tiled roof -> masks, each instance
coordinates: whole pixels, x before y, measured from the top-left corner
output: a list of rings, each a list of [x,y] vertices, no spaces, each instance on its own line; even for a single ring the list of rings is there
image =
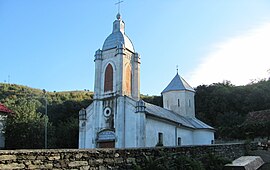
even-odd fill
[[[178,75],[178,72],[176,75],[169,84],[162,92],[162,93],[170,91],[182,90],[186,90],[194,92],[196,91],[182,78],[182,77]]]
[[[196,118],[188,118],[180,115],[164,108],[148,103],[145,102],[146,110],[147,114],[155,116],[161,118],[166,119],[173,122],[180,124],[183,126],[194,129],[209,129],[214,130],[214,128],[204,123]]]
[[[0,102],[0,112],[5,113],[14,113],[12,111],[2,104]]]

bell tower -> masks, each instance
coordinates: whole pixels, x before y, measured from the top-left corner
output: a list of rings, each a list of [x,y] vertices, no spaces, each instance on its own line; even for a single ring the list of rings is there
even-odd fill
[[[134,48],[132,43],[128,37],[125,33],[125,22],[121,19],[121,15],[118,13],[115,20],[113,24],[113,30],[111,34],[107,37],[103,45],[102,50],[98,49],[95,54],[95,82],[94,93],[95,99],[102,99],[113,96],[117,95],[130,97],[136,100],[139,100],[140,94],[140,58],[139,54],[135,52]]]
[[[122,132],[124,128],[125,116],[126,112],[125,107],[126,96],[136,101],[138,101],[140,97],[140,58],[139,54],[135,52],[132,42],[125,33],[125,24],[118,12],[116,19],[113,23],[112,33],[108,36],[104,42],[102,49],[98,49],[95,53],[95,79],[94,90],[93,113],[94,118],[93,127],[99,127],[92,130],[93,138],[91,139],[96,139],[92,143],[93,147],[104,147],[108,146],[113,147],[120,147],[124,146],[124,135]],[[116,143],[116,137],[118,140]]]

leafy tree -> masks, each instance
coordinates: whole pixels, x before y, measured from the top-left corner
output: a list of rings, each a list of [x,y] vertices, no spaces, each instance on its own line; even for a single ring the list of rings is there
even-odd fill
[[[57,127],[56,132],[56,136],[62,140],[57,140],[56,142],[56,146],[59,148],[77,148],[78,144],[79,135],[78,132],[79,126],[78,128],[79,123],[78,118],[71,118],[66,121],[60,121]]]
[[[141,95],[141,99],[145,100],[144,101],[158,106],[163,107],[163,100],[162,96],[155,96]]]
[[[47,92],[46,96],[48,103],[48,117],[44,118],[45,110],[44,94],[42,90],[30,88],[29,87],[12,84],[8,84],[0,83],[0,102],[4,104],[13,110],[15,114],[9,116],[5,128],[6,134],[6,143],[8,148],[44,148],[44,121],[48,120],[48,148],[78,148],[78,113],[81,108],[85,108],[92,103],[93,93],[86,90],[84,91],[56,92]],[[34,140],[36,143],[32,144]]]
[[[6,148],[14,149],[25,148],[43,148],[44,146],[44,122],[49,120],[46,117],[41,115],[41,113],[38,113],[34,110],[36,110],[36,105],[34,102],[25,100],[21,100],[17,102],[17,105],[9,106],[14,112],[14,115],[10,115],[8,116],[4,131],[5,131],[6,144]]]

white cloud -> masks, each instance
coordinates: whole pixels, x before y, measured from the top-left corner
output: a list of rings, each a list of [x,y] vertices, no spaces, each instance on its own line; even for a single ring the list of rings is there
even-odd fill
[[[266,71],[270,69],[270,22],[265,24],[261,25],[255,29],[253,29],[240,36],[235,37],[231,38],[224,42],[218,43],[214,46],[214,50],[205,57],[199,65],[191,74],[190,84],[194,86],[204,84],[208,84],[220,82],[224,80],[229,80],[235,85],[241,85],[248,84],[252,80],[260,78],[265,78],[269,77],[269,73]]]

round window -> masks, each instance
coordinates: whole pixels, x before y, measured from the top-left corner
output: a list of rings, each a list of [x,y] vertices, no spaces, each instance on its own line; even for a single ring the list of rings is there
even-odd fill
[[[112,113],[111,108],[107,107],[105,108],[103,113],[105,117],[109,117],[111,114]]]

